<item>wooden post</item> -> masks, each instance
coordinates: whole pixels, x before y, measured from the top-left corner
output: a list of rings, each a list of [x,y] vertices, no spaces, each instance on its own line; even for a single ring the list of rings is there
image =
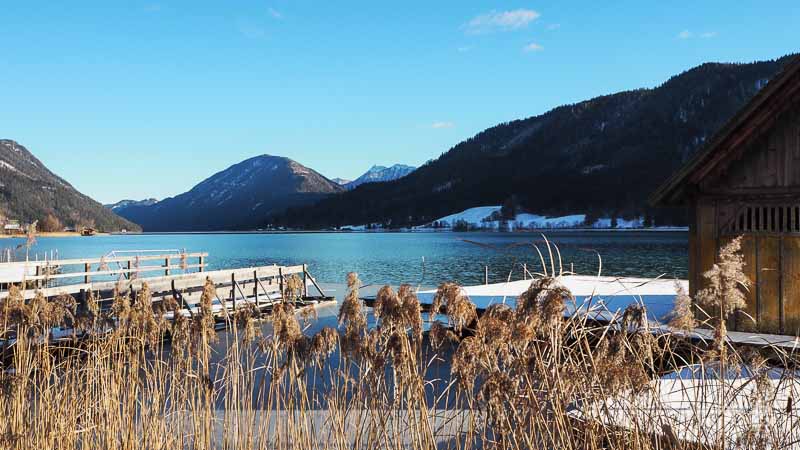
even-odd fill
[[[303,279],[302,277],[303,283],[303,297],[306,298],[308,297],[307,278],[307,266],[308,265],[304,264],[302,265],[303,271]]]
[[[84,283],[88,284],[89,282],[90,284],[90,276],[89,274],[91,270],[91,265],[88,263],[86,263],[85,266],[85,272]]]
[[[235,287],[236,289],[235,273],[231,273],[231,298],[233,305],[233,310],[236,311],[236,298]]]
[[[170,263],[170,259],[171,258],[167,257],[165,259],[165,276],[169,276],[170,274],[170,268],[169,270]]]
[[[204,258],[203,256],[199,256],[198,260],[199,268],[199,272],[203,272],[204,270]]]
[[[488,285],[489,283],[489,274],[488,265],[486,265],[485,268],[485,274],[484,272],[485,278],[485,284]]]
[[[253,293],[255,300],[256,306],[258,309],[260,305],[259,302],[258,283],[257,270],[254,270],[253,275],[254,275],[253,282]]]
[[[40,286],[40,282],[41,282],[38,278],[39,277],[41,273],[41,269],[40,266],[37,265],[36,267],[35,274],[37,278],[37,279],[35,283],[34,283],[37,288]]]
[[[282,266],[278,268],[279,274],[279,287],[280,291],[281,299],[285,301],[284,294],[284,287],[283,289],[284,283],[282,270]]]
[[[130,280],[132,278],[131,273],[131,269],[132,267],[131,262],[129,259],[127,262],[127,271],[126,278]]]

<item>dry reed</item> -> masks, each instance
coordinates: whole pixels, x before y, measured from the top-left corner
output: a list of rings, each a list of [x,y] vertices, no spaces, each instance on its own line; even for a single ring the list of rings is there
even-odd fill
[[[23,292],[13,285],[0,305],[3,344],[0,377],[0,447],[13,449],[88,448],[318,448],[323,449],[384,448],[640,449],[697,448],[698,444],[744,448],[781,448],[792,429],[780,431],[767,419],[745,423],[733,442],[726,441],[724,418],[710,437],[703,423],[688,423],[677,429],[665,410],[652,408],[643,414],[640,403],[624,404],[613,399],[658,399],[651,380],[691,362],[729,361],[728,349],[754,373],[752,406],[769,413],[776,391],[770,365],[790,365],[793,355],[772,348],[769,362],[760,352],[739,350],[725,341],[724,318],[742,304],[741,289],[747,285],[735,241],[722,253],[719,264],[707,276],[710,286],[697,297],[703,305],[713,305],[722,315],[704,321],[716,328],[719,341],[712,345],[694,344],[677,335],[651,333],[644,308],[634,305],[610,323],[598,323],[587,314],[564,315],[574,297],[561,283],[553,261],[550,273],[537,277],[515,305],[494,304],[481,315],[459,285],[442,284],[434,297],[429,333],[424,333],[423,309],[412,287],[381,288],[371,311],[377,326],[368,328],[368,311],[359,299],[360,282],[355,274],[348,274],[348,290],[338,313],[339,329],[322,327],[312,334],[315,310],[303,316],[294,306],[303,289],[296,279],[286,278],[282,301],[268,315],[246,304],[229,318],[225,342],[219,342],[212,307],[216,294],[213,283],[206,281],[197,312],[188,318],[172,296],[156,302],[147,287],[134,295],[118,292],[110,308],[102,309],[93,295],[80,305],[70,297],[24,299]],[[677,298],[673,325],[684,332],[693,329],[692,300],[682,291]],[[52,340],[50,334],[59,327],[75,329],[74,339]],[[618,413],[631,425],[621,426],[612,420]],[[686,439],[691,433],[705,438]],[[791,399],[785,409],[791,417]]]

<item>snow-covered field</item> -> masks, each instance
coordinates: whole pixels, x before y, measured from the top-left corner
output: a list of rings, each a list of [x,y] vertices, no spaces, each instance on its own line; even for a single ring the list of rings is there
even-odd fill
[[[463,211],[440,218],[429,223],[404,230],[409,231],[487,230],[492,231],[508,231],[554,229],[593,229],[604,230],[608,229],[627,230],[645,229],[644,221],[641,217],[630,219],[617,218],[615,226],[612,226],[613,219],[608,217],[596,219],[592,224],[586,224],[586,214],[576,214],[552,217],[529,213],[518,213],[513,220],[501,220],[501,206],[482,206],[467,209]],[[383,229],[381,224],[377,223],[368,225],[350,225],[340,226],[339,230],[354,231],[379,231]],[[656,227],[648,229],[683,231],[686,227]]]
[[[550,217],[528,213],[520,213],[516,215],[514,220],[495,220],[500,214],[502,206],[483,206],[471,208],[441,218],[423,226],[417,227],[415,229],[426,229],[464,227],[480,229],[498,230],[502,229],[510,231],[524,229],[580,228],[584,227],[593,228],[612,228],[612,218],[600,218],[592,224],[586,224],[586,214],[577,214],[555,217]],[[626,229],[643,228],[643,220],[639,218],[627,220],[618,217],[615,229]]]

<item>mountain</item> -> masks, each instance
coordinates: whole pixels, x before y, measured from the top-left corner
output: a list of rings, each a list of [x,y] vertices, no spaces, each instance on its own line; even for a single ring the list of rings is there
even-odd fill
[[[396,164],[390,167],[375,165],[362,175],[356,179],[346,184],[347,189],[354,189],[362,184],[369,183],[392,181],[403,177],[414,171],[415,167],[400,164]]]
[[[341,178],[334,178],[330,180],[340,185],[341,186],[345,186],[353,181]]]
[[[476,206],[506,204],[537,214],[551,216],[586,214],[588,223],[595,217],[645,218],[646,225],[686,224],[685,210],[656,210],[647,206],[646,197],[690,157],[794,56],[787,56],[776,60],[744,64],[706,63],[671,78],[658,87],[625,91],[555,108],[541,115],[499,124],[467,139],[405,177],[391,182],[368,184],[344,194],[326,199],[309,208],[294,208],[275,218],[273,222],[287,226],[313,228],[350,224],[380,223],[391,228],[421,224]]]
[[[138,226],[118,216],[87,196],[78,191],[66,181],[49,170],[23,146],[12,140],[0,139],[0,215],[9,220],[18,220],[23,223],[28,223],[38,220],[42,226],[47,217],[48,231],[56,231],[60,228],[67,226],[79,228],[86,226],[98,229],[102,231],[139,230]]]
[[[154,198],[149,198],[142,200],[135,200],[125,199],[113,204],[107,204],[103,206],[114,211],[134,206],[149,206],[153,205],[159,201]]]
[[[142,226],[145,231],[199,231],[253,229],[264,225],[267,217],[280,213],[288,207],[311,204],[333,193],[342,192],[344,188],[314,171],[288,158],[268,155],[262,155],[245,160],[211,176],[183,194],[162,200],[150,206],[132,205],[117,209],[117,213]]]

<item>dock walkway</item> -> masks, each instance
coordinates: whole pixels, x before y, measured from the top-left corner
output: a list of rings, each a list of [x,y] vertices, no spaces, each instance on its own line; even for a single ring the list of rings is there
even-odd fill
[[[567,317],[577,314],[586,314],[590,319],[601,322],[611,322],[621,317],[624,310],[632,303],[644,305],[652,333],[665,334],[681,335],[695,341],[713,341],[714,330],[703,328],[697,328],[688,333],[667,327],[673,307],[678,285],[688,292],[688,280],[651,279],[626,277],[605,277],[573,275],[559,277],[562,284],[571,291],[575,299],[574,303],[568,303],[565,313]],[[476,306],[480,313],[493,304],[503,303],[515,308],[517,298],[528,289],[531,283],[530,279],[502,283],[468,286],[462,288],[464,292]],[[766,347],[777,347],[787,351],[800,350],[800,339],[795,336],[778,335],[759,333],[728,331],[729,342],[733,344]],[[432,304],[436,289],[420,290],[418,296],[421,304],[428,307]]]
[[[102,309],[107,310],[117,294],[129,295],[132,299],[147,285],[155,305],[173,297],[181,308],[176,312],[189,318],[199,312],[202,293],[208,280],[213,284],[216,294],[212,302],[211,309],[219,325],[226,325],[238,309],[248,303],[261,311],[266,311],[276,304],[288,299],[283,298],[289,277],[296,277],[302,280],[297,298],[290,299],[297,307],[331,300],[308,271],[306,265],[284,266],[274,265],[207,271],[205,260],[207,253],[164,253],[53,261],[33,261],[22,263],[0,263],[0,269],[22,269],[21,276],[10,281],[21,288],[21,294],[26,301],[41,295],[50,300],[65,295],[71,296],[83,304],[91,293]],[[63,273],[53,274],[40,269],[56,263],[63,267],[79,266]],[[53,338],[63,338],[74,336],[73,329],[53,329]],[[10,296],[8,289],[0,289],[0,301]],[[175,312],[169,311],[163,317],[173,321]],[[157,271],[159,276],[143,276]]]

